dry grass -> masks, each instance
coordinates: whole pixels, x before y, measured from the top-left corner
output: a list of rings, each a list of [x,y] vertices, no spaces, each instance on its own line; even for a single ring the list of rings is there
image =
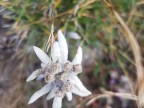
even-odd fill
[[[48,52],[50,45],[56,37],[56,31],[60,28],[65,32],[73,31],[77,33],[81,36],[82,40],[73,40],[67,37],[69,43],[70,53],[71,53],[70,58],[74,55],[75,51],[74,49],[80,44],[84,47],[84,56],[87,56],[88,59],[84,58],[84,72],[82,78],[84,83],[93,91],[93,95],[85,99],[81,98],[75,97],[73,102],[71,104],[67,104],[67,101],[64,101],[64,107],[68,108],[72,107],[79,108],[95,108],[100,106],[91,106],[94,104],[99,100],[105,98],[109,99],[115,96],[120,98],[125,99],[136,101],[139,108],[143,105],[144,93],[144,79],[143,62],[144,51],[143,46],[144,40],[143,36],[144,28],[142,21],[144,17],[144,12],[142,8],[144,4],[144,1],[133,0],[128,3],[124,0],[123,1],[119,0],[93,0],[71,1],[56,0],[52,1],[45,0],[43,3],[39,1],[32,1],[12,0],[4,1],[0,1],[1,10],[4,10],[0,17],[0,21],[5,21],[7,22],[2,22],[2,26],[9,26],[3,29],[0,25],[0,80],[0,90],[2,91],[2,95],[0,91],[0,108],[48,108],[51,106],[51,101],[47,103],[43,97],[35,103],[29,106],[26,104],[29,98],[35,90],[40,88],[41,82],[26,84],[25,80],[30,73],[34,70],[39,67],[40,63],[39,62],[34,55],[31,46],[35,45],[40,47],[44,49]],[[116,72],[120,78],[123,74],[128,80],[128,85],[130,89],[129,93],[124,89],[125,93],[118,92],[114,92],[117,86],[121,86],[120,82],[115,85],[110,85],[107,80],[110,74],[111,70],[116,70]],[[101,87],[106,89],[105,91],[101,91]],[[89,53],[87,49],[90,49]],[[103,107],[107,108],[108,106]]]

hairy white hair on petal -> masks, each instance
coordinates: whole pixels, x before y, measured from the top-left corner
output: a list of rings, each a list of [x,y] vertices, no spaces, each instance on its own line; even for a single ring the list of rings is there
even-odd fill
[[[48,64],[50,61],[49,57],[46,55],[48,54],[46,54],[39,48],[35,46],[33,46],[33,48],[37,56],[41,61],[43,63]]]
[[[58,36],[58,41],[60,48],[61,52],[62,60],[64,63],[67,61],[68,57],[68,48],[67,43],[65,37],[60,29],[59,31],[58,29],[58,34],[57,32]]]
[[[41,80],[45,77],[44,74],[41,74],[35,79],[39,81]]]
[[[81,39],[80,35],[78,33],[74,32],[68,32],[67,34],[70,38],[78,40]]]
[[[76,54],[72,62],[74,65],[79,64],[81,64],[82,60],[82,48],[79,46]]]
[[[36,78],[41,74],[42,69],[38,69],[33,72],[32,73],[26,80],[28,82],[35,79]]]
[[[79,91],[80,90],[76,87],[73,87],[72,89],[72,93],[73,93],[79,96],[84,97],[91,95],[91,93],[87,93]]]
[[[69,79],[72,84],[76,86],[74,87],[77,87],[79,91],[85,93],[87,95],[91,95],[91,92],[84,87],[84,86],[78,77],[78,76],[72,73]]]
[[[51,54],[53,62],[60,61],[61,61],[61,54],[59,45],[57,41],[53,43],[51,50]]]
[[[48,64],[41,63],[41,68],[45,68],[47,65]]]
[[[53,101],[52,108],[61,108],[62,106],[62,97],[55,97]]]
[[[66,94],[68,101],[72,101],[72,93],[70,92],[66,92]]]
[[[48,93],[51,89],[51,84],[46,84],[45,86],[33,94],[30,99],[28,103],[29,104],[33,103],[35,101],[42,96]]]

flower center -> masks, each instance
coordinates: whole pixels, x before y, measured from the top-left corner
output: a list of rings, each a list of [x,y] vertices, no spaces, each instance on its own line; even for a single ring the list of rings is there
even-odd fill
[[[82,71],[82,65],[80,64],[75,65],[73,67],[73,71],[76,73],[81,73]]]
[[[55,75],[57,76],[55,76],[57,80],[62,81],[66,80],[68,77],[68,73],[62,72],[58,74]]]
[[[69,61],[67,62],[63,65],[63,70],[66,72],[70,71],[72,69],[72,65]]]
[[[72,87],[72,85],[69,81],[65,83],[63,87],[63,90],[67,92],[71,91]]]
[[[58,65],[55,63],[53,63],[50,67],[50,72],[52,72],[52,73],[57,71],[58,69]]]
[[[47,73],[46,71],[45,76],[44,78],[46,83],[50,83],[48,82],[52,81],[53,77],[48,71]]]

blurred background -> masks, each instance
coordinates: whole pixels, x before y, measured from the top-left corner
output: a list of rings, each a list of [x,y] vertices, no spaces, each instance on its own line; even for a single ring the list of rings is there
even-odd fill
[[[104,97],[100,95],[107,91],[122,93],[128,93],[133,94],[135,91],[135,87],[137,79],[137,73],[135,64],[136,54],[141,56],[140,60],[143,66],[144,44],[144,0],[0,0],[0,108],[51,108],[52,100],[48,101],[45,100],[46,96],[43,96],[34,103],[30,105],[27,104],[32,94],[43,86],[46,82],[42,81],[32,81],[26,84],[26,79],[32,72],[40,67],[40,62],[33,51],[32,46],[37,46],[45,50],[51,30],[52,23],[54,26],[54,36],[56,37],[57,30],[61,29],[65,35],[68,43],[69,53],[69,60],[72,60],[76,52],[77,47],[81,45],[83,49],[83,72],[79,76],[84,84],[93,94],[89,97],[83,98],[74,95],[73,101],[69,103],[65,97],[63,103],[63,108],[137,108],[137,103],[131,99],[122,98],[117,96]],[[89,104],[86,103],[96,97],[98,98]],[[135,43],[140,50],[134,49]],[[131,42],[131,36],[135,40]]]

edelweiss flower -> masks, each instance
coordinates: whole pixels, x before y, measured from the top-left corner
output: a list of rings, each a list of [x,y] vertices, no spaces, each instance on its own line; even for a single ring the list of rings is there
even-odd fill
[[[52,61],[40,48],[33,46],[35,47],[33,47],[36,54],[41,61],[41,69],[38,69],[31,74],[27,79],[26,81],[28,82],[37,78],[37,79],[41,79],[44,78],[46,83],[47,83],[45,86],[33,94],[28,103],[30,104],[37,100],[40,97],[48,93],[47,100],[54,98],[52,108],[61,108],[62,104],[62,100],[65,94],[70,102],[72,99],[72,93],[83,97],[87,96],[91,94],[91,92],[86,89],[78,77],[77,74],[82,72],[82,68],[81,64],[82,60],[82,49],[83,48],[79,47],[75,56],[75,57],[72,62],[68,61],[68,49],[66,40],[64,36],[61,31],[60,29],[58,32],[58,41],[55,41],[52,46],[51,51],[51,55]]]

